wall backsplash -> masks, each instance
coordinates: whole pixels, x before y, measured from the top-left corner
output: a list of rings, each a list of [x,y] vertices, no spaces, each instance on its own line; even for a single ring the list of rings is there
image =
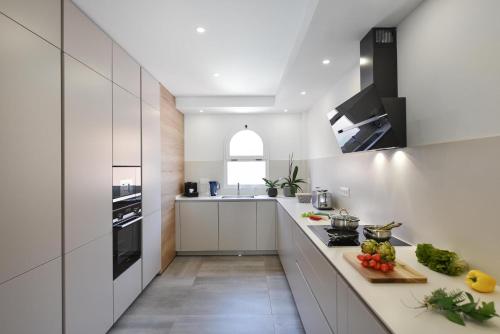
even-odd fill
[[[500,34],[500,22],[493,17],[485,19],[485,12],[498,12],[500,5],[497,1],[483,0],[481,6],[466,0],[423,1],[398,27],[398,55],[399,95],[407,97],[408,148],[400,150],[342,154],[327,120],[326,113],[359,91],[359,67],[352,68],[307,114],[305,123],[308,130],[307,158],[312,186],[323,186],[333,192],[337,207],[345,207],[365,223],[383,224],[395,220],[405,224],[394,232],[411,243],[431,242],[440,247],[457,251],[473,266],[500,277],[500,259],[496,256],[500,226],[497,209],[500,203],[500,153],[500,115],[498,108],[500,97],[497,91],[500,86],[500,68],[497,61],[500,57],[500,44],[491,42]],[[338,191],[341,186],[350,187],[350,197],[341,197]],[[448,18],[443,25],[442,17]],[[479,53],[486,48],[488,53]]]

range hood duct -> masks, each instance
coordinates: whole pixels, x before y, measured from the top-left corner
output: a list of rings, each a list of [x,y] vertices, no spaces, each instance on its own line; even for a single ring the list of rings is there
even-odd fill
[[[337,107],[328,114],[331,126],[343,153],[406,147],[406,99],[398,96],[397,71],[397,49],[396,28],[374,28],[360,41],[360,61],[361,91]]]

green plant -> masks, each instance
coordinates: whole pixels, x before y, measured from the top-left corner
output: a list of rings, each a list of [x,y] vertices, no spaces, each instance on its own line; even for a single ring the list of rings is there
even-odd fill
[[[267,188],[272,188],[270,189],[277,188],[278,185],[279,187],[279,179],[277,180],[271,180],[264,178],[262,178],[264,181]]]
[[[433,291],[431,294],[425,297],[418,308],[424,308],[442,313],[449,320],[460,325],[465,326],[465,319],[471,319],[479,322],[483,322],[492,318],[500,316],[496,312],[494,302],[484,302],[476,301],[470,293],[458,290],[449,292],[442,288]]]
[[[298,166],[293,166],[294,163],[293,158],[293,152],[289,157],[289,170],[288,177],[286,177],[282,178],[281,188],[288,187],[290,187],[293,193],[296,193],[297,189],[302,191],[302,189],[299,184],[302,183],[306,183],[303,179],[297,178],[298,172]]]

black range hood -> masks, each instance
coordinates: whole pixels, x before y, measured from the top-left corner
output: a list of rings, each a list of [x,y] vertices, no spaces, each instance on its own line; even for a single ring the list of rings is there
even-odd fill
[[[360,44],[360,59],[361,91],[339,106],[328,114],[331,126],[343,153],[406,147],[406,99],[398,97],[397,72],[397,53],[396,28],[373,28],[362,40]]]

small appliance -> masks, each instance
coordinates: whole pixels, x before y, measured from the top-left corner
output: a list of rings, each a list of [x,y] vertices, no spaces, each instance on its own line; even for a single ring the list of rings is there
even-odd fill
[[[195,182],[185,182],[184,185],[184,196],[189,197],[198,197],[199,194],[198,193],[197,183]]]
[[[332,197],[328,190],[317,188],[312,193],[312,204],[316,209],[323,210],[331,210],[333,206],[332,205]]]
[[[219,188],[220,190],[220,186],[219,182],[215,181],[209,181],[210,196],[217,196],[218,192]]]

